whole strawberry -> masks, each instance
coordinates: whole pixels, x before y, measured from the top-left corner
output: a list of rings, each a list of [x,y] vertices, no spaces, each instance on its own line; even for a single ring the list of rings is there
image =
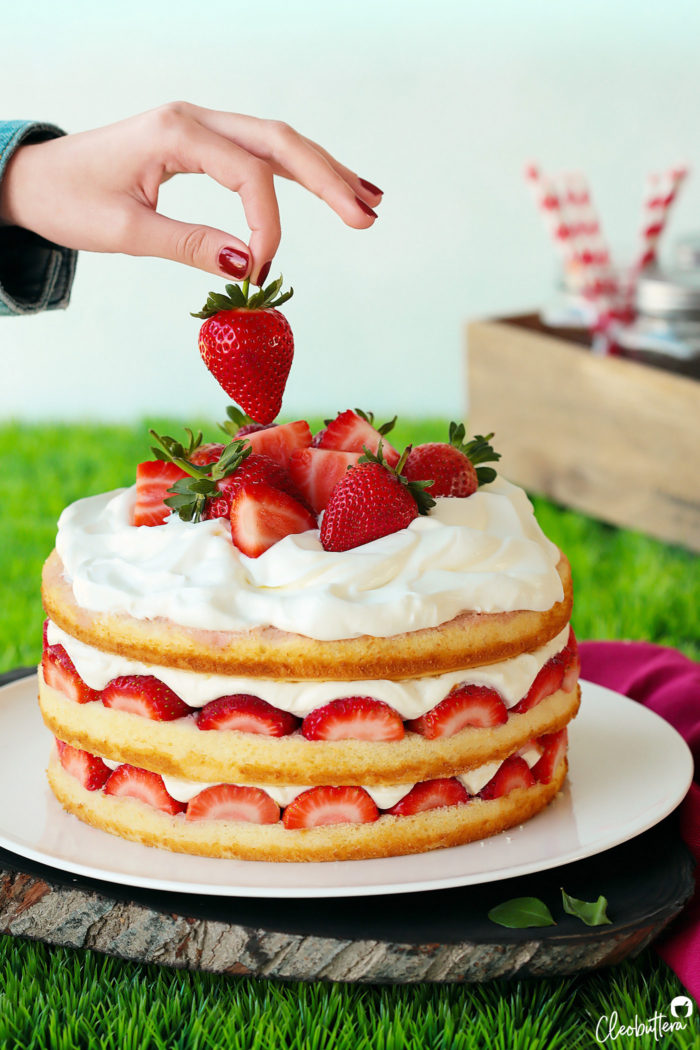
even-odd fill
[[[282,277],[250,296],[248,282],[243,285],[226,284],[226,295],[211,292],[203,309],[191,315],[205,320],[199,335],[199,349],[205,364],[227,394],[239,404],[255,423],[270,424],[280,411],[282,399],[294,352],[293,336],[288,321],[276,308],[291,297],[293,290],[280,294]]]
[[[328,551],[345,551],[405,528],[421,513],[426,513],[435,502],[426,494],[424,482],[410,483],[401,474],[402,460],[394,470],[384,460],[380,443],[377,456],[366,450],[357,465],[348,470],[332,491],[323,516],[320,533],[321,545]]]
[[[484,436],[478,435],[466,443],[464,425],[451,422],[449,430],[449,442],[433,442],[415,446],[409,451],[404,468],[404,474],[411,481],[430,481],[425,490],[433,497],[467,497],[473,494],[480,485],[493,481],[496,475],[494,468],[477,466],[481,463],[498,460],[501,456],[494,451],[489,442],[493,434]]]

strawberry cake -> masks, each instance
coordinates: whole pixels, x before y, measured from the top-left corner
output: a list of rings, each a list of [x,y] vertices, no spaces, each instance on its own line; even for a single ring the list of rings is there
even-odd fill
[[[205,445],[190,431],[186,443],[154,434],[154,459],[140,464],[132,487],[83,499],[68,507],[60,518],[55,549],[44,568],[43,597],[47,618],[39,684],[42,717],[56,739],[48,770],[50,787],[66,810],[99,829],[153,846],[200,855],[274,861],[325,861],[409,854],[469,842],[524,822],[554,799],[567,774],[567,726],[579,707],[577,650],[570,624],[572,591],[569,562],[541,531],[525,493],[482,464],[498,458],[485,437],[466,440],[463,427],[453,425],[447,440],[398,451],[369,414],[346,409],[314,436],[305,421],[263,426],[230,409],[227,443]]]

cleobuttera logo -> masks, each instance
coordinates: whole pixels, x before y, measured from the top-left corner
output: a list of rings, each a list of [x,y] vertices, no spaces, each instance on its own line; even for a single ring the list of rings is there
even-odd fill
[[[653,1016],[644,1019],[636,1015],[632,1021],[621,1022],[618,1012],[614,1011],[609,1015],[604,1015],[599,1018],[595,1031],[595,1037],[600,1046],[609,1042],[613,1043],[623,1037],[635,1037],[650,1036],[657,1042],[671,1033],[688,1029],[688,1021],[677,1019],[681,1016],[688,1018],[693,1013],[693,1002],[687,996],[677,996],[671,1003],[669,1007],[673,1020],[663,1013],[657,1011]]]

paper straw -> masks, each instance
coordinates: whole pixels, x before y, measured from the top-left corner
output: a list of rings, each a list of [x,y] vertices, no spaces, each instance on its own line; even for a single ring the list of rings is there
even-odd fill
[[[581,268],[577,253],[576,241],[567,222],[563,200],[552,178],[544,175],[535,164],[529,164],[525,170],[525,177],[551,240],[562,261],[568,282],[580,284]]]
[[[656,260],[659,239],[667,223],[669,214],[683,181],[687,175],[688,169],[684,166],[678,166],[661,173],[654,173],[647,176],[642,208],[642,219],[640,235],[641,245],[633,267],[639,272]]]

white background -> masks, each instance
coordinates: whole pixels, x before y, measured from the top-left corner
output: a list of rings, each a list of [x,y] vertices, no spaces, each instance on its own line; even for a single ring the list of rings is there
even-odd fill
[[[347,3],[211,0],[205,4],[122,1],[114,5],[36,0],[0,14],[4,46],[0,75],[1,116],[44,118],[73,131],[94,127],[174,99],[287,120],[386,191],[380,218],[369,233],[347,229],[327,207],[295,186],[279,185],[284,237],[274,268],[295,284],[296,296],[285,309],[294,327],[297,349],[283,414],[330,413],[356,403],[386,413],[458,415],[464,410],[463,321],[469,317],[528,309],[547,297],[554,272],[554,257],[521,177],[524,161],[536,158],[547,170],[586,170],[612,243],[629,251],[635,242],[644,174],[684,160],[696,165],[672,221],[670,235],[700,229],[699,6],[690,2],[642,3],[637,0],[434,0],[430,4],[378,0]],[[129,418],[160,415],[220,417],[226,398],[201,364],[196,346],[197,323],[187,312],[200,307],[215,278],[162,261],[85,255],[80,258],[71,306],[66,312],[0,321],[0,418]],[[176,179],[161,192],[164,211],[247,237],[238,200],[201,176]]]

